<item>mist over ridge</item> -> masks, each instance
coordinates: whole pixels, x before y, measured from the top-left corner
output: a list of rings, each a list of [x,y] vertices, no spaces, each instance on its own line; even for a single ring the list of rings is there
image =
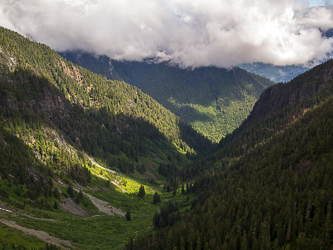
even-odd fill
[[[3,26],[14,30],[29,37],[38,42],[44,43],[58,51],[74,50],[78,49],[95,53],[99,55],[106,55],[115,60],[141,61],[147,58],[155,58],[159,61],[168,61],[181,67],[193,67],[207,66],[230,67],[243,63],[259,62],[280,65],[304,64],[313,59],[322,60],[332,51],[333,38],[322,37],[322,32],[333,27],[332,9],[330,5],[310,7],[308,1],[290,1],[286,0],[278,1],[240,0],[236,1],[168,0],[113,1],[101,0],[78,0],[74,1],[62,0],[51,1],[31,0],[27,1],[21,0],[14,1],[4,0],[0,5],[0,21]]]

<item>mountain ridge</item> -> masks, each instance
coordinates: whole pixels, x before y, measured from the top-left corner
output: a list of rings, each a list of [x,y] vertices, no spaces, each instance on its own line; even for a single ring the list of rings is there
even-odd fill
[[[97,57],[83,51],[73,52],[68,51],[59,53],[72,62],[86,67],[111,79],[121,79],[137,87],[154,98],[164,106],[180,117],[186,122],[190,124],[198,131],[208,137],[213,141],[217,142],[228,133],[240,125],[242,121],[246,118],[262,90],[274,83],[256,74],[251,74],[239,68],[225,69],[213,67],[206,67],[191,69],[182,69],[176,66],[169,65],[167,62],[157,63],[151,61],[137,62],[123,62],[112,60],[105,56]]]

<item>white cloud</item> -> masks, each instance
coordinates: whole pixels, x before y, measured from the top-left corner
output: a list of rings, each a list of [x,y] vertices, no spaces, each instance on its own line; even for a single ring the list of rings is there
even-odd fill
[[[141,60],[145,58],[158,57],[160,61],[169,60],[184,67],[192,67],[213,65],[223,67],[228,67],[242,63],[261,62],[270,63],[278,65],[297,64],[305,63],[313,58],[320,59],[332,50],[333,39],[322,38],[319,29],[325,30],[333,28],[333,20],[332,9],[328,7],[314,7],[309,9],[307,1],[275,0],[137,0],[55,0],[51,1],[39,0],[2,0],[0,4],[0,25],[30,36],[35,40],[46,44],[59,51],[75,49],[80,49],[108,55],[112,58],[120,60]]]

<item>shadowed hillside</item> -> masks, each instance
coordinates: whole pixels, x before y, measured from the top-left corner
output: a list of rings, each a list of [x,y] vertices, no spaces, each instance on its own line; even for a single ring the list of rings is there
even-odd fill
[[[151,61],[139,62],[122,62],[111,60],[105,56],[95,57],[91,54],[80,52],[66,52],[61,54],[69,60],[82,66],[90,69],[94,72],[99,73],[110,79],[123,80],[137,87],[151,96],[168,109],[180,117],[181,119],[190,124],[199,132],[216,142],[239,126],[243,120],[247,117],[258,97],[265,88],[274,83],[256,74],[249,73],[237,67],[230,69],[224,69],[213,67],[206,67],[191,69],[184,69],[164,63],[155,63]]]
[[[217,153],[195,163],[176,174],[189,182],[189,190],[195,190],[196,196],[192,203],[192,208],[175,227],[160,229],[153,235],[128,243],[126,249],[166,249],[170,248],[185,249],[333,249],[332,201],[333,187],[331,180],[333,176],[333,145],[331,141],[333,134],[333,96],[332,59],[299,76],[289,83],[276,85],[264,91],[247,120],[231,135],[221,140]]]

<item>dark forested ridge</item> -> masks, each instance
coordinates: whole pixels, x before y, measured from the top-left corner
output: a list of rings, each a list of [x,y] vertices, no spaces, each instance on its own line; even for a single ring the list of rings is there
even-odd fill
[[[331,94],[329,86],[330,82],[333,78],[333,61],[331,59],[325,63],[317,66],[310,71],[302,74],[298,76],[287,84],[278,84],[266,89],[255,105],[247,122],[251,122],[262,117],[267,117],[274,113],[281,111],[287,106],[295,105],[295,104],[305,106],[302,108],[307,108],[317,103],[319,100],[315,99],[321,98],[319,99],[330,97]],[[310,96],[310,100],[304,101]]]
[[[247,120],[233,134],[222,140],[216,153],[196,163],[177,174],[188,181],[192,178],[191,190],[196,189],[196,198],[192,203],[192,209],[174,226],[160,229],[153,235],[128,243],[126,249],[298,249],[333,249],[333,226],[332,219],[333,187],[333,146],[332,142],[333,130],[333,98],[332,61],[330,60],[287,83],[274,86],[264,91]]]
[[[263,143],[274,135],[284,130],[290,124],[298,119],[307,112],[331,97],[333,93],[332,80],[332,69],[333,61],[330,60],[325,63],[317,66],[311,70],[297,77],[287,84],[277,84],[265,90],[255,105],[248,118],[239,128],[235,130],[233,134],[222,140],[219,145],[221,150],[219,155],[227,154],[230,158],[237,157],[250,149],[254,148],[258,144]]]
[[[251,74],[239,68],[225,69],[213,67],[204,67],[192,69],[182,69],[176,66],[172,66],[167,63],[155,63],[149,60],[142,62],[121,62],[112,60],[105,56],[96,57],[90,54],[82,52],[65,52],[60,54],[69,60],[93,71],[102,74],[108,78],[117,80],[121,79],[141,89],[182,119],[193,126],[199,132],[216,142],[239,126],[248,115],[259,96],[265,88],[274,83],[257,74]]]

